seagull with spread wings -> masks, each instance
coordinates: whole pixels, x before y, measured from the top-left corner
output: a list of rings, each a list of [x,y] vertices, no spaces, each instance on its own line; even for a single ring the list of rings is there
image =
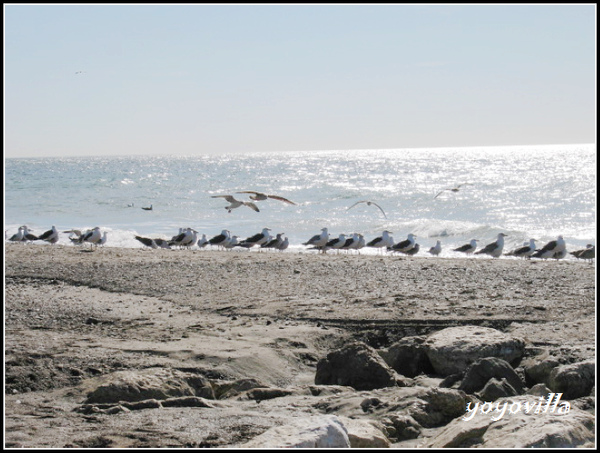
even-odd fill
[[[246,206],[252,209],[257,212],[260,212],[258,207],[254,203],[250,202],[244,202],[237,200],[231,195],[219,195],[215,196],[212,196],[212,198],[219,198],[219,197],[223,198],[231,204],[225,207],[230,214],[232,210],[241,206]]]
[[[434,199],[436,198],[444,192],[446,191],[450,191],[455,193],[459,191],[462,186],[469,185],[474,185],[471,183],[462,183],[464,184],[460,184],[452,188],[450,188],[444,189],[437,194],[434,198]]]
[[[366,203],[368,207],[369,206],[373,205],[377,207],[383,214],[386,219],[387,219],[387,216],[383,209],[376,203],[372,201],[364,200],[362,200],[355,203],[347,209],[347,211],[354,207],[355,206],[361,203]]]
[[[269,195],[264,193],[253,191],[239,191],[238,193],[251,194],[255,194],[250,196],[250,200],[251,199],[255,201],[262,201],[266,200],[270,198],[284,202],[294,205],[296,205],[297,204],[283,197],[275,195]]]

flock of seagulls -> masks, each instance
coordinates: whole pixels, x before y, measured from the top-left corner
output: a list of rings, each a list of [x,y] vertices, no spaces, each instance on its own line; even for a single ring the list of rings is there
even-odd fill
[[[226,229],[209,239],[205,234],[199,235],[198,231],[188,227],[179,229],[178,233],[169,239],[143,237],[135,234],[135,239],[145,246],[154,249],[189,248],[196,246],[202,249],[208,246],[215,246],[223,250],[229,250],[237,247],[249,249],[254,247],[282,251],[288,248],[290,242],[283,232],[272,236],[270,228],[263,228],[261,232],[243,239]],[[330,237],[328,227],[323,227],[321,231],[302,244],[310,250],[317,250],[324,254],[330,251],[359,251],[365,247],[380,249],[381,253],[400,253],[411,256],[420,252],[420,245],[416,242],[417,236],[411,233],[403,240],[395,242],[390,231],[384,230],[381,235],[367,242],[361,233],[341,234],[337,237]],[[589,243],[585,249],[568,252],[563,236],[559,235],[556,240],[550,241],[541,248],[537,248],[535,239],[531,239],[519,247],[503,255],[527,259],[535,258],[559,260],[565,258],[569,253],[580,260],[595,260],[595,246]],[[451,250],[469,255],[488,255],[494,258],[502,257],[504,250],[504,238],[508,235],[501,232],[494,241],[477,250],[477,239],[473,239],[468,243]],[[76,229],[66,230],[72,243],[78,245],[89,243],[92,249],[105,244],[107,240],[107,232],[101,233],[99,226],[83,232]],[[36,237],[27,226],[23,224],[11,238],[6,237],[9,241],[22,243],[40,241],[56,244],[59,238],[59,232],[55,226]],[[442,251],[441,241],[437,240],[435,245],[428,249],[428,253],[434,256],[440,255]]]

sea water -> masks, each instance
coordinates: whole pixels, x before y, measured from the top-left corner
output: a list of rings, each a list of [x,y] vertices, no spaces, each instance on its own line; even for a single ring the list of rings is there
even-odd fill
[[[332,238],[342,234],[362,233],[367,241],[380,236],[383,230],[389,230],[397,243],[411,233],[416,234],[422,255],[440,239],[443,249],[441,256],[457,256],[451,250],[476,238],[481,246],[494,241],[499,232],[505,232],[505,252],[515,248],[532,238],[541,246],[560,235],[564,236],[569,251],[596,242],[596,145],[556,145],[551,146],[527,146],[252,153],[220,155],[29,158],[5,158],[5,236],[15,234],[19,225],[26,225],[39,234],[54,225],[61,231],[73,228],[83,230],[97,226],[108,233],[107,247],[143,247],[133,236],[172,238],[181,228],[190,227],[210,238],[227,229],[242,239],[253,235],[268,227],[272,234],[285,233],[291,243],[286,253],[307,250],[301,244],[327,227]],[[243,201],[250,201],[248,194],[236,193],[248,190],[281,196],[297,203],[293,205],[274,199],[255,202],[261,212],[242,206],[228,213],[225,199],[212,196],[230,194]],[[59,244],[71,245],[67,234],[61,234]],[[385,215],[375,206],[357,201],[372,200],[383,209]],[[447,190],[464,183],[458,191]],[[152,205],[152,210],[140,209]]]

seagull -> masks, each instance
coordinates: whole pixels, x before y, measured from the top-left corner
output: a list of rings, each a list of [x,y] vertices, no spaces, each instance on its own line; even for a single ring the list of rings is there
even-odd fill
[[[92,230],[86,233],[82,236],[79,238],[78,242],[81,243],[85,242],[89,242],[92,246],[97,244],[102,238],[99,227],[94,227]]]
[[[401,252],[405,253],[409,251],[413,248],[415,247],[415,241],[416,235],[415,235],[411,233],[407,235],[407,239],[389,247],[387,249],[393,252]]]
[[[220,235],[215,236],[207,242],[211,245],[221,246],[230,240],[231,236],[229,230],[223,229]]]
[[[453,251],[466,253],[467,254],[471,254],[476,250],[478,239],[472,239],[469,244],[466,244],[459,247],[455,249],[453,249]]]
[[[238,191],[240,192],[235,192],[237,193],[254,194],[254,196],[250,196],[250,199],[257,201],[262,201],[266,200],[270,198],[288,203],[293,205],[297,204],[283,197],[275,195],[268,195],[260,192],[250,191]]]
[[[370,241],[365,245],[368,247],[380,248],[384,249],[393,245],[393,238],[389,235],[393,233],[386,230],[382,232],[382,236],[376,238]]]
[[[165,240],[166,239],[156,238],[158,239],[154,239],[154,241],[158,247],[166,249],[171,249],[170,244],[169,246],[169,241]]]
[[[23,241],[34,241],[38,239],[38,237],[37,236],[30,233],[30,231],[34,231],[33,230],[29,230],[27,226],[25,224],[23,227]]]
[[[545,259],[550,258],[555,258],[555,253],[561,253],[566,249],[566,245],[562,235],[559,235],[556,240],[551,241],[545,244],[543,248],[535,251],[531,256],[535,258],[541,258]]]
[[[508,235],[503,233],[499,233],[496,241],[491,243],[487,245],[482,249],[474,253],[477,254],[487,254],[495,258],[499,257],[502,253],[504,245],[504,237]]]
[[[346,235],[344,234],[340,234],[338,238],[333,239],[327,242],[322,250],[326,251],[329,249],[334,249],[338,250],[342,248],[345,245],[346,241]]]
[[[127,207],[134,207],[134,203],[130,203],[132,204],[128,204]]]
[[[261,248],[270,248],[279,249],[279,248],[284,241],[285,240],[281,237],[286,233],[278,233],[275,238],[272,239],[268,241],[261,245]]]
[[[20,242],[24,240],[24,229],[22,226],[18,228],[18,232],[9,238],[9,241]]]
[[[460,187],[467,185],[474,185],[470,183],[462,183],[464,184],[460,184],[452,188],[450,188],[444,189],[437,194],[434,198],[434,199],[436,198],[444,192],[446,191],[450,191],[455,193],[459,191],[460,189]]]
[[[590,262],[592,262],[591,260],[595,259],[595,245],[589,244],[588,243],[585,249],[582,249],[569,253],[579,259],[588,260],[589,258]]]
[[[321,229],[321,234],[317,234],[312,237],[306,242],[302,244],[306,246],[311,245],[315,247],[313,248],[320,248],[324,247],[327,242],[329,241],[329,236],[328,229],[329,228],[325,227]]]
[[[197,232],[191,228],[184,228],[181,233],[176,236],[169,241],[169,246],[176,245],[182,247],[189,247],[194,245],[196,241],[197,236]]]
[[[417,254],[420,249],[420,245],[417,243],[415,243],[414,247],[406,251],[402,252],[403,253],[404,253],[411,256]]]
[[[235,235],[231,237],[221,245],[226,249],[231,249],[239,244],[239,240],[238,242],[239,237]]]
[[[215,196],[212,196],[212,198],[220,198],[218,197],[225,198],[231,205],[225,207],[229,213],[234,209],[239,207],[243,205],[248,207],[252,209],[257,212],[260,212],[258,207],[254,203],[250,202],[244,202],[237,200],[231,195],[219,195]]]
[[[49,230],[48,230],[38,237],[37,240],[43,240],[52,244],[54,244],[58,242],[59,236],[59,234],[55,226],[51,226],[53,227]]]
[[[383,209],[376,203],[372,201],[364,200],[363,200],[355,203],[347,209],[347,211],[354,207],[355,206],[361,203],[366,203],[368,207],[369,206],[373,205],[377,207],[383,214],[386,219],[387,219],[387,217]]]
[[[148,207],[143,207],[140,209],[147,210],[153,210],[153,208],[152,204]]]
[[[525,258],[530,259],[532,254],[535,252],[536,247],[535,243],[535,239],[532,238],[527,244],[512,251],[506,254],[508,256],[512,256],[521,257]]]
[[[159,247],[155,240],[151,238],[144,237],[138,236],[136,234],[135,239],[137,240],[143,244],[148,247],[151,247],[152,249],[156,249]]]
[[[208,244],[208,240],[206,236],[206,234],[202,234],[202,237],[197,241],[197,245],[199,248],[203,248],[207,246]]]
[[[71,237],[74,235],[78,238],[81,237],[82,233],[81,230],[76,229],[72,229],[70,230],[66,230],[62,232],[65,233],[69,233]]]
[[[238,244],[239,246],[247,248],[252,248],[255,244],[260,246],[270,240],[271,236],[269,233],[270,228],[263,228],[262,232],[249,237],[243,241]]]
[[[438,256],[441,252],[442,251],[441,242],[442,241],[438,240],[436,241],[436,245],[432,247],[428,250],[429,253],[435,256]]]
[[[283,251],[288,248],[289,244],[289,239],[288,241],[287,235],[280,244],[276,247],[278,251]]]

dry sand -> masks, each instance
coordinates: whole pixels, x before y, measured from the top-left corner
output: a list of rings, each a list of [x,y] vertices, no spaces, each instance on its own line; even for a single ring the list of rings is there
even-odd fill
[[[76,411],[99,378],[117,370],[140,370],[163,367],[196,372],[214,381],[252,378],[271,387],[296,388],[314,383],[316,362],[351,339],[359,339],[377,348],[386,347],[402,336],[428,333],[445,327],[472,324],[496,328],[526,339],[531,356],[543,351],[575,361],[595,357],[595,266],[584,262],[478,258],[448,258],[242,251],[119,249],[58,246],[7,243],[5,249],[5,445],[9,447],[157,447],[168,446],[225,447],[237,445],[280,423],[284,416],[300,416],[316,408],[285,406],[275,410],[250,401],[242,407],[225,402],[217,409],[210,409],[210,416],[192,408],[150,410],[114,415],[87,415]]]

